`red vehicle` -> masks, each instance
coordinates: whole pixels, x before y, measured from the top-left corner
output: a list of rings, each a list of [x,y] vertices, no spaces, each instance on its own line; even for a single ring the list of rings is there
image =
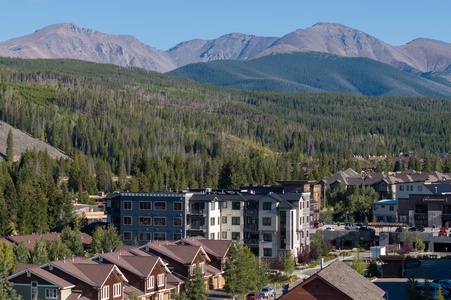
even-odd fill
[[[262,298],[262,294],[258,293],[251,293],[247,295],[246,300],[261,300]]]
[[[446,230],[440,230],[438,234],[438,236],[442,236],[446,237],[448,235]]]
[[[314,221],[314,227],[317,228],[321,227],[322,226],[322,222],[318,220],[316,221]]]

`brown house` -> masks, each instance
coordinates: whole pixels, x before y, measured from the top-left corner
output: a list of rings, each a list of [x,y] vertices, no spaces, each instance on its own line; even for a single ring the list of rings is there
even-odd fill
[[[51,232],[49,233],[21,235],[8,236],[7,239],[17,245],[23,242],[26,247],[30,250],[32,250],[37,240],[42,237],[47,243],[51,242],[56,241],[60,234],[59,232]],[[87,249],[92,243],[92,237],[86,233],[80,232],[80,237],[84,248]]]
[[[172,270],[173,274],[186,281],[191,278],[196,267],[201,268],[205,278],[206,289],[215,288],[214,284],[215,280],[213,279],[223,272],[209,264],[211,260],[202,246],[186,245],[179,245],[174,242],[165,241],[163,242],[150,242],[145,245],[140,247],[141,250],[153,255],[160,256],[165,261],[166,261]],[[216,279],[217,285],[222,283],[217,281]]]
[[[108,264],[100,264],[88,258],[80,257],[72,257],[74,258],[58,261],[54,261],[41,266],[41,268],[66,281],[74,285],[74,290],[83,291],[83,296],[89,299],[94,300],[106,299],[111,300],[119,300],[124,299],[124,287],[128,281],[117,266]]]
[[[136,256],[129,252],[117,251],[98,255],[92,259],[102,264],[113,264],[117,266],[128,280],[128,284],[141,291],[140,295],[147,298],[170,299],[170,290],[173,286],[168,286],[167,278],[170,273],[170,271],[160,257],[156,256]]]
[[[301,283],[279,298],[285,300],[296,300],[300,299],[307,300],[328,300],[332,299],[337,300],[383,300],[385,292],[346,264],[339,260],[336,260]]]

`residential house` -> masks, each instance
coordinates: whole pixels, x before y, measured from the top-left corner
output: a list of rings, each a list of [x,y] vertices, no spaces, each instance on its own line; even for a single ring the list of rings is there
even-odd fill
[[[174,275],[186,281],[191,279],[195,268],[198,267],[200,268],[205,277],[206,289],[216,288],[212,282],[218,281],[211,278],[212,277],[217,277],[222,275],[222,271],[209,265],[210,259],[202,246],[198,246],[185,244],[177,244],[173,242],[165,241],[159,241],[155,242],[150,242],[143,246],[139,247],[139,250],[143,251],[149,254],[161,257],[168,265]],[[221,288],[222,286],[217,287]]]
[[[381,300],[385,299],[385,291],[380,288],[343,262],[339,260],[336,260],[317,272],[277,299],[284,300],[295,300],[299,299],[312,300],[328,300],[332,299],[337,300],[353,300],[357,299],[374,300]]]
[[[95,299],[102,300],[106,299],[111,300],[119,300],[124,299],[125,293],[125,287],[128,281],[120,270],[116,265],[104,264],[100,264],[88,258],[80,257],[71,257],[73,258],[50,262],[40,267],[42,269],[72,284],[74,290],[83,291],[83,296],[89,299]]]
[[[119,250],[114,252],[105,253],[98,255],[93,258],[96,262],[103,264],[111,264],[117,266],[128,280],[128,284],[140,291],[139,294],[147,299],[154,298],[165,300],[169,300],[172,286],[168,286],[167,281],[167,276],[171,273],[167,266],[160,257],[148,255],[142,256],[138,256],[126,251]]]
[[[88,298],[82,296],[82,293],[74,290],[75,285],[43,269],[41,269],[39,265],[27,264],[19,264],[14,273],[8,277],[8,281],[11,283],[17,294],[23,297],[23,299],[50,299],[63,300],[74,299],[87,300]]]

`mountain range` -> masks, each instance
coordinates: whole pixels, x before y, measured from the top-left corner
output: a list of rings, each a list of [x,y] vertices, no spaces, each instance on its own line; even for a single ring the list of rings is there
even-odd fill
[[[146,45],[130,35],[111,35],[88,29],[80,28],[70,22],[48,26],[28,35],[5,41],[0,43],[0,56],[5,57],[32,58],[68,58],[124,66],[132,66],[165,73],[190,64],[220,60],[242,61],[282,54],[304,52],[321,52],[351,58],[368,58],[425,78],[434,78],[435,81],[446,80],[445,85],[451,81],[451,44],[436,40],[419,38],[400,46],[390,45],[362,31],[334,23],[318,23],[311,27],[291,32],[282,37],[265,37],[236,33],[227,34],[212,40],[204,40],[198,39],[182,42],[165,51]]]

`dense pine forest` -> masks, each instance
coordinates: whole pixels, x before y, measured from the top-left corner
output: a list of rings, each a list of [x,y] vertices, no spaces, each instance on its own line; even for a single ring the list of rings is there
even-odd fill
[[[449,99],[385,97],[364,97],[326,93],[281,93],[255,92],[215,87],[140,69],[119,67],[72,60],[27,60],[0,58],[0,119],[17,128],[62,150],[72,158],[55,160],[47,154],[29,150],[15,163],[6,155],[6,160],[0,164],[0,204],[7,209],[0,209],[0,236],[12,230],[22,233],[39,232],[57,229],[74,221],[70,213],[70,203],[75,197],[87,201],[87,195],[101,191],[110,192],[115,190],[150,191],[165,189],[179,190],[189,187],[237,188],[241,183],[272,184],[281,179],[318,179],[349,166],[354,167],[353,155],[390,155],[410,151],[419,155],[435,155],[451,150],[451,106]],[[390,171],[390,163],[383,167]]]

